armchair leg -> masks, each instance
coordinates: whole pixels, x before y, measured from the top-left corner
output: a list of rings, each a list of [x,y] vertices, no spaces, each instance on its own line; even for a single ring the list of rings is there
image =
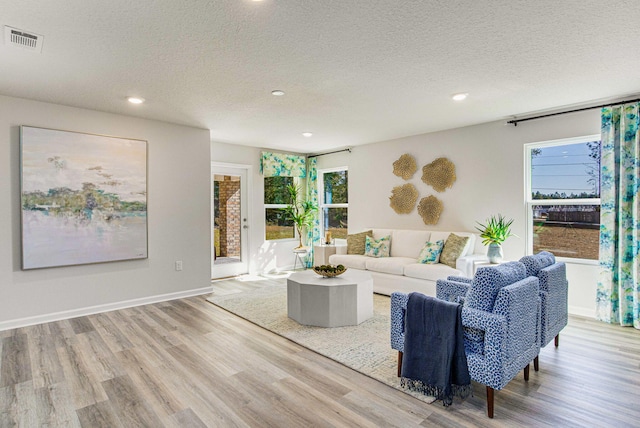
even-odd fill
[[[402,351],[398,351],[398,357],[397,376],[400,377],[401,377],[401,373],[403,357],[403,353]]]
[[[539,371],[539,356],[536,356],[534,359],[534,369],[536,372]]]
[[[529,378],[530,364],[526,364],[528,365],[524,368],[524,380],[527,381],[529,380]]]
[[[487,402],[487,411],[489,419],[494,417],[494,389],[488,386],[486,386]]]
[[[558,347],[559,345],[559,334],[555,336],[555,340],[554,341],[555,347]]]

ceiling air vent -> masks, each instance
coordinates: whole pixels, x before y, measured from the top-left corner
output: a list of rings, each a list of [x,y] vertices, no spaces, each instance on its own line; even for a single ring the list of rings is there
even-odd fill
[[[44,36],[11,27],[5,25],[5,44],[12,46],[20,47],[39,52],[41,52],[43,40]]]

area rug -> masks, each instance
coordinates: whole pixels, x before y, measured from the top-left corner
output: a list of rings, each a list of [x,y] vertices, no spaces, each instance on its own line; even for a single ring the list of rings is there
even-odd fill
[[[222,296],[212,296],[206,300],[253,323],[288,339],[357,371],[429,403],[433,402],[435,398],[403,389],[397,376],[397,351],[390,348],[390,319],[389,315],[390,297],[374,294],[374,313],[373,317],[357,326],[326,328],[301,325],[287,316],[286,284],[264,286],[254,290]]]

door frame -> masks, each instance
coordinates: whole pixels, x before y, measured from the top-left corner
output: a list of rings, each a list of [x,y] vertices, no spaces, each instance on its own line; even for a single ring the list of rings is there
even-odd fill
[[[251,271],[250,245],[250,236],[252,212],[251,200],[253,200],[252,195],[252,184],[253,166],[246,164],[240,164],[211,161],[210,180],[210,194],[211,214],[210,225],[211,273],[212,279],[216,279],[248,273]],[[241,259],[246,268],[241,271],[236,271],[231,268],[227,268],[230,272],[227,274],[214,276],[214,256],[215,252],[214,233],[213,229],[215,209],[214,204],[213,179],[216,169],[239,169],[244,171],[246,179],[244,184],[241,181],[241,211],[246,215],[242,217],[247,219],[246,228],[241,228]]]

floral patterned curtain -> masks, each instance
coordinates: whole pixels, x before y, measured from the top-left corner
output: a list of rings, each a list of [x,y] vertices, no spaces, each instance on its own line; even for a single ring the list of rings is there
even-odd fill
[[[304,156],[282,153],[261,152],[261,165],[260,163],[261,173],[266,177],[280,176],[289,177],[306,178],[307,174],[306,167],[306,157]]]
[[[308,158],[307,167],[308,174],[307,177],[307,199],[315,204],[315,206],[319,208],[318,201],[319,203],[317,181],[317,157]],[[316,211],[313,227],[307,231],[308,238],[307,241],[309,246],[311,247],[310,256],[307,261],[307,267],[311,267],[313,263],[313,249],[315,244],[319,243],[321,236],[320,237],[319,211]]]
[[[640,102],[621,106],[602,108],[601,198],[600,257],[600,275],[597,287],[596,308],[596,315],[599,320],[640,329],[640,196],[640,155],[639,126]]]
[[[306,180],[306,185],[305,194],[308,200],[312,201],[318,207],[317,174],[317,161],[315,157],[308,159],[304,156],[282,153],[273,153],[265,151],[261,153],[260,171],[266,177],[280,176],[301,178]],[[310,267],[313,263],[313,245],[320,240],[319,217],[318,212],[315,213],[314,226],[307,231],[307,244],[310,248],[305,260],[307,267]]]

